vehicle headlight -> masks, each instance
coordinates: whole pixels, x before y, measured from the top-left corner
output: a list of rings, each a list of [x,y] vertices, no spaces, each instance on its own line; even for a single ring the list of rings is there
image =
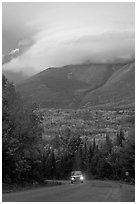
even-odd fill
[[[82,176],[81,175],[80,180],[83,180],[85,178]]]

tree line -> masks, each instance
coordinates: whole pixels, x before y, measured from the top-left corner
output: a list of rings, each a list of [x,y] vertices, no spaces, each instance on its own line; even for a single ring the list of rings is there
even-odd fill
[[[63,136],[56,135],[49,143],[42,138],[43,129],[42,122],[42,115],[39,111],[37,105],[26,101],[22,98],[20,94],[16,92],[14,85],[7,80],[5,76],[3,76],[2,81],[2,178],[4,183],[14,183],[33,182],[35,181],[42,182],[46,179],[68,179],[72,170],[80,170],[84,172],[88,178],[126,179],[133,180],[135,176],[135,152],[134,131],[134,127],[130,130],[128,137],[126,138],[122,129],[118,132],[114,141],[112,141],[108,133],[107,133],[104,141],[99,145],[95,139],[90,142],[85,138],[81,138],[78,134],[72,133],[70,128],[66,127]]]

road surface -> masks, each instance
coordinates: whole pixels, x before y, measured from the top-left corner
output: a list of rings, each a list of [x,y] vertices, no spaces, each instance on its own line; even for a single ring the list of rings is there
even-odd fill
[[[135,192],[134,185],[121,184],[119,183],[108,181],[101,181],[96,180],[92,181],[86,181],[85,183],[81,184],[70,184],[69,182],[63,185],[54,186],[50,187],[44,187],[20,192],[12,193],[7,193],[3,194],[2,199],[3,202],[134,202],[135,200]]]

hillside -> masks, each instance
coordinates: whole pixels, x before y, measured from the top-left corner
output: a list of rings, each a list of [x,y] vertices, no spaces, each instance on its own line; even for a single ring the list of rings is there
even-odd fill
[[[26,80],[22,83],[16,85],[16,89],[22,93],[26,97],[30,99],[39,103],[41,107],[54,108],[75,108],[86,107],[103,104],[109,103],[114,104],[112,103],[120,102],[128,104],[134,102],[135,78],[135,62],[125,64],[90,64],[74,65],[70,65],[58,68],[50,68],[43,71],[37,74]]]
[[[97,104],[105,104],[109,105],[109,104],[113,105],[120,104],[134,104],[135,92],[135,65],[134,63],[130,63],[123,66],[112,74],[111,76],[106,82],[103,86],[88,93],[84,98],[81,103],[81,107],[83,105],[87,107],[93,106]]]
[[[9,81],[14,83],[14,84],[23,82],[25,80],[30,77],[30,76],[22,72],[14,72],[7,70],[2,70],[2,74],[4,74]]]

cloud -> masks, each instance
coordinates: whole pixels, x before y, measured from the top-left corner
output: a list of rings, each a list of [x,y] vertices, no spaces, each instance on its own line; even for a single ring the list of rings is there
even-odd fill
[[[69,64],[73,64],[82,63],[86,61],[93,62],[101,62],[114,61],[120,58],[132,58],[134,55],[134,43],[135,45],[134,33],[130,32],[118,32],[106,33],[95,35],[90,34],[86,35],[87,30],[85,31],[85,35],[81,36],[81,30],[68,30],[52,32],[52,31],[47,34],[47,31],[43,30],[37,34],[34,39],[35,41],[23,54],[13,59],[9,62],[3,66],[3,69],[8,70],[20,71],[21,70],[27,73],[31,74],[36,73],[42,70],[52,66],[56,67],[65,65]],[[12,53],[20,51],[16,48]],[[90,33],[90,29],[88,32]]]
[[[18,46],[21,47],[27,46],[31,44],[31,40],[29,39],[24,39],[18,42]]]
[[[7,28],[16,34],[15,28],[21,27],[21,30],[18,31],[20,40],[16,46],[20,51],[20,55],[3,65],[3,69],[10,70],[15,72],[22,71],[29,74],[34,74],[49,67],[54,67],[63,66],[69,64],[79,64],[85,62],[105,62],[128,58],[129,59],[134,57],[135,49],[134,22],[134,4],[122,3],[61,3],[33,4],[29,4],[29,10],[25,3],[23,7],[19,4],[13,10],[15,20],[13,24],[9,21],[9,16],[5,9],[5,23]],[[23,30],[27,32],[28,30],[30,34],[21,34]],[[18,10],[17,15],[14,11]],[[19,5],[21,8],[17,10]],[[20,16],[22,17],[20,22]]]
[[[11,50],[12,51],[8,54],[11,55],[12,55],[19,52],[19,48],[15,48],[17,49]]]

